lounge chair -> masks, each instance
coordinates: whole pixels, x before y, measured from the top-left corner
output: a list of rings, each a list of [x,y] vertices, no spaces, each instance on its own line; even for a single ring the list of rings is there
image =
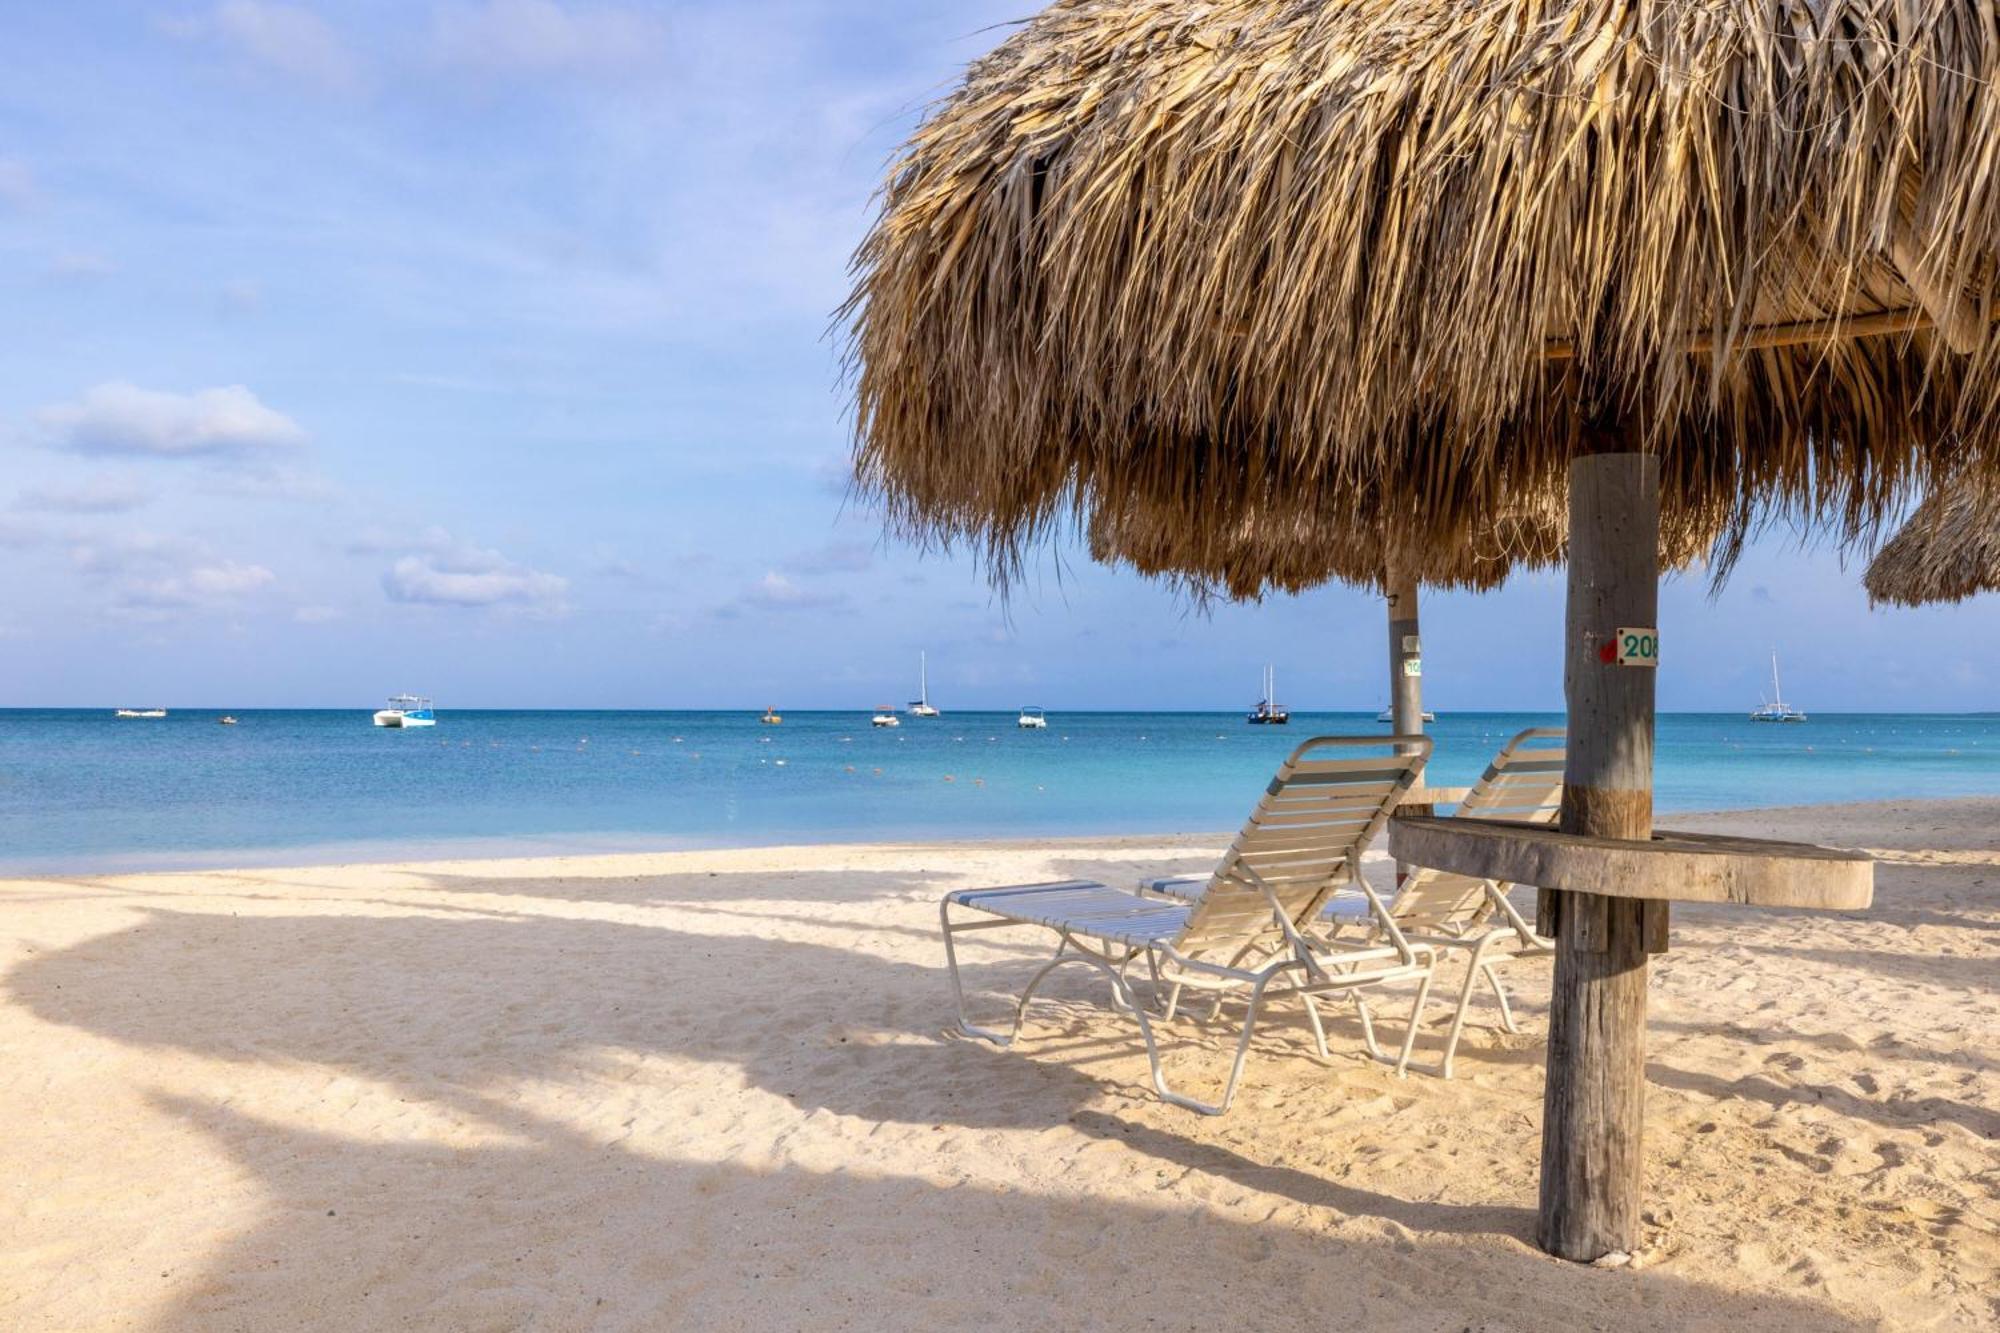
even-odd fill
[[[1513,886],[1424,867],[1413,869],[1389,904],[1389,914],[1409,941],[1440,951],[1467,952],[1467,966],[1438,1073],[1449,1079],[1476,983],[1483,977],[1493,990],[1506,1032],[1519,1032],[1496,968],[1521,958],[1553,956],[1554,942],[1537,935],[1506,895]],[[1559,811],[1564,760],[1563,728],[1530,728],[1509,740],[1457,807],[1458,815],[1541,824],[1553,822]],[[1350,934],[1371,938],[1378,930],[1367,900],[1344,894],[1328,903],[1315,927],[1338,937]],[[1412,1023],[1397,1063],[1398,1074],[1406,1072],[1434,977],[1427,975],[1421,981]],[[1199,879],[1172,877],[1144,882],[1144,892],[1184,900],[1199,890]]]
[[[1423,737],[1323,737],[1306,741],[1281,766],[1241,832],[1190,902],[1167,901],[1088,880],[953,891],[939,907],[960,1030],[1003,1047],[1014,1042],[1037,986],[1059,965],[1074,962],[1099,970],[1111,982],[1113,1006],[1137,1019],[1159,1096],[1173,1104],[1213,1116],[1225,1112],[1233,1099],[1266,988],[1303,1000],[1322,1059],[1328,1054],[1314,996],[1343,993],[1390,979],[1427,975],[1436,962],[1431,948],[1410,942],[1359,872],[1361,850],[1380,832],[1398,801],[1414,785],[1432,749]],[[1245,998],[1246,1010],[1223,1098],[1212,1104],[1172,1091],[1164,1076],[1149,1006],[1136,995],[1125,970],[1143,956],[1153,981],[1149,998],[1171,1022],[1183,988]],[[962,932],[1024,925],[1045,928],[1057,936],[1056,954],[1029,979],[1005,1033],[969,1021],[954,942]],[[1378,929],[1365,940],[1333,940],[1301,933],[1337,890],[1356,887],[1373,912]],[[1360,1004],[1364,1035],[1372,1052],[1379,1053],[1365,1005]],[[954,909],[978,916],[954,921]]]

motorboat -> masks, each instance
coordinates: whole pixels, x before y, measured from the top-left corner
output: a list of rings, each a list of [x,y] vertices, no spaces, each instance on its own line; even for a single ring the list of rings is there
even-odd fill
[[[766,725],[782,725],[783,718],[773,708],[767,708],[759,719],[760,723]]]
[[[407,694],[391,696],[387,706],[372,715],[376,727],[399,728],[431,727],[436,724],[432,701],[428,698]]]
[[[155,707],[142,709],[120,708],[114,711],[117,718],[160,719],[168,717],[167,709]]]
[[[231,726],[238,725],[238,719],[232,715],[223,715],[217,718],[218,725]]]
[[[884,705],[877,708],[871,718],[871,724],[877,728],[894,728],[900,726],[900,719],[893,707]]]
[[[1047,723],[1044,709],[1036,706],[1028,706],[1021,709],[1017,718],[1017,727],[1021,729],[1046,729]]]
[[[927,655],[920,651],[920,689],[918,699],[910,702],[907,710],[913,717],[934,718],[941,716],[940,711],[929,703],[927,687]]]

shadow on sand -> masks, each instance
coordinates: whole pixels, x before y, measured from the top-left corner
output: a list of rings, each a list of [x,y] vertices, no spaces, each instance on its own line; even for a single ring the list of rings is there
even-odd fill
[[[1094,1047],[1131,1059],[1138,1043],[1094,1004],[1068,1015],[1059,1001],[1089,995],[1087,980],[1056,991],[1056,1034],[1023,1059],[943,1036],[949,1002],[940,966],[776,937],[787,901],[910,899],[936,891],[915,875],[656,877],[631,884],[623,903],[706,907],[734,933],[694,933],[653,925],[403,903],[424,915],[227,915],[148,908],[128,928],[22,962],[5,979],[10,998],[41,1018],[135,1047],[173,1049],[246,1065],[318,1067],[390,1085],[401,1097],[494,1130],[480,1146],[337,1135],[233,1109],[224,1085],[211,1098],[157,1095],[155,1105],[209,1136],[256,1178],[268,1201],[260,1221],[176,1283],[156,1328],[1012,1326],[1207,1326],[1219,1312],[1254,1310],[1258,1326],[1542,1327],[1615,1321],[1623,1327],[1848,1327],[1822,1306],[1735,1294],[1660,1272],[1612,1275],[1558,1264],[1531,1250],[1526,1206],[1407,1201],[1258,1157],[1254,1123],[1200,1121],[1082,1072]],[[747,1087],[841,1119],[850,1153],[788,1156],[788,1131],[722,1161],[670,1160],[578,1126],[519,1090],[557,1086],[586,1099],[604,1082],[604,1052],[726,1067]],[[969,1129],[1014,1131],[1011,1151],[1074,1154],[1115,1146],[1158,1177],[1156,1201],[1007,1186],[992,1161],[954,1172],[949,1141]],[[873,1166],[867,1137],[885,1126],[938,1135],[937,1171],[909,1175],[907,1155]],[[1222,1216],[1202,1204],[1217,1195],[1268,1195],[1263,1223]],[[1004,958],[970,968],[974,985],[1018,982],[1022,963]],[[366,907],[369,898],[307,887],[300,894]],[[191,957],[213,989],[173,979]],[[472,889],[427,875],[427,889]]]

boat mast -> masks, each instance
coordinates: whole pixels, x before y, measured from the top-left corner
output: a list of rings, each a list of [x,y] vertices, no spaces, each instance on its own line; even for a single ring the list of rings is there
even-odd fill
[[[1772,666],[1774,695],[1773,704],[1779,708],[1783,708],[1782,692],[1779,680],[1778,661],[1775,647],[1772,652]]]
[[[927,654],[924,650],[920,650],[920,702],[926,705],[928,704],[927,682]]]

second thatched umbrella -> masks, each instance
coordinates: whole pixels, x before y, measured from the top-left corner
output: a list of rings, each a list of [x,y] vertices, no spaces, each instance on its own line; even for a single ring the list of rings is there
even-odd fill
[[[1445,547],[1379,524],[1366,530],[1297,513],[1272,517],[1257,513],[1240,515],[1232,526],[1189,527],[1178,515],[1132,506],[1116,511],[1100,509],[1093,515],[1088,536],[1092,556],[1102,562],[1128,564],[1142,573],[1167,579],[1197,599],[1259,600],[1269,592],[1299,593],[1334,580],[1375,587],[1385,598],[1388,616],[1390,717],[1399,735],[1423,731],[1419,599],[1421,586],[1486,590],[1499,586],[1516,567],[1548,567],[1560,562],[1563,547],[1561,507],[1544,500],[1514,506],[1484,530],[1477,544],[1463,548]]]
[[[1667,898],[1847,905],[1867,900],[1865,864],[1652,838],[1652,766],[1659,529],[1726,521],[1732,540],[1773,509],[1817,530],[1858,537],[1952,467],[2000,477],[2000,343],[1992,335],[2000,230],[2000,37],[1984,5],[1889,0],[1519,0],[1059,0],[975,64],[892,166],[881,217],[860,250],[852,316],[858,411],[857,474],[906,533],[974,545],[1005,575],[1029,546],[1067,523],[1136,507],[1223,532],[1260,513],[1370,529],[1401,520],[1445,548],[1469,549],[1512,495],[1568,493],[1567,749],[1562,837],[1492,834],[1479,854],[1527,858],[1494,877],[1541,884],[1558,943],[1543,1120],[1541,1244],[1570,1259],[1633,1248],[1639,1228],[1647,954],[1664,948]],[[1422,835],[1458,870],[1479,829]]]
[[[1981,592],[2000,590],[2000,489],[1974,484],[1950,486],[1929,497],[1872,560],[1863,580],[1872,602],[1911,606],[1960,601]]]

